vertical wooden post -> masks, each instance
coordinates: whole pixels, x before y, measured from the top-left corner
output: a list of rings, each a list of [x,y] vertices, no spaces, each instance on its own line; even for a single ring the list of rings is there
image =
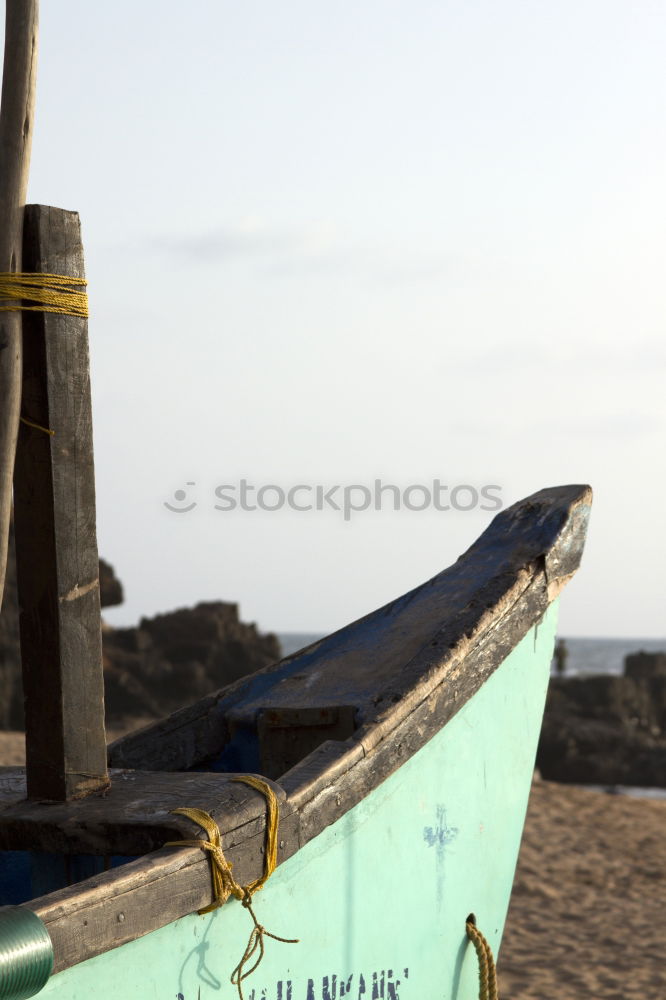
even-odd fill
[[[38,18],[38,0],[6,0],[5,44],[0,112],[0,272],[16,272],[21,270],[22,228],[32,140],[36,83]],[[0,606],[3,597],[12,496],[12,484],[19,416],[21,383],[21,312],[1,312],[0,317]]]
[[[76,317],[36,312],[24,314],[23,418],[55,432],[51,435],[22,421],[19,434],[14,483],[17,573],[24,691],[26,707],[26,754],[28,798],[62,800],[82,797],[107,786],[99,578],[96,525],[87,320]],[[34,205],[26,207],[24,226],[24,270],[85,277],[78,213]]]

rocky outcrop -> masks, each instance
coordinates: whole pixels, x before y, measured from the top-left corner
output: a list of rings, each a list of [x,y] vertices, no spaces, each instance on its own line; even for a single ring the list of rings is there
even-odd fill
[[[119,605],[123,603],[124,597],[122,585],[116,576],[113,567],[103,559],[99,558],[99,565],[100,600],[102,608]]]
[[[240,622],[237,605],[225,602],[211,602],[141,620],[137,628],[114,629],[104,623],[102,628],[106,714],[107,721],[116,727],[133,718],[164,715],[280,658],[280,647],[276,636],[260,634],[254,625]],[[24,725],[15,559],[12,540],[5,592],[0,619],[0,729],[21,729]],[[100,592],[102,608],[118,604],[123,600],[122,586],[110,565],[100,559]]]
[[[666,654],[639,653],[626,658],[624,676],[607,675],[551,679],[536,764],[545,780],[610,785],[622,784],[649,787],[666,787]]]
[[[273,634],[261,635],[254,625],[240,622],[237,605],[224,602],[210,602],[141,620],[137,628],[105,630],[103,635],[106,714],[109,721],[117,723],[131,716],[164,715],[280,658],[280,649],[278,639]]]
[[[628,655],[625,659],[625,665],[624,672],[626,676],[637,681],[650,680],[653,678],[666,678],[666,652],[656,653],[646,653],[641,651],[637,653]]]

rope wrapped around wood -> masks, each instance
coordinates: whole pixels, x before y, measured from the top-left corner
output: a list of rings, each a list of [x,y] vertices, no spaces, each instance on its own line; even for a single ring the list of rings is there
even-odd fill
[[[277,843],[279,819],[279,805],[273,790],[267,782],[248,774],[230,779],[248,785],[264,795],[267,805],[266,842],[264,870],[263,875],[244,886],[236,882],[232,873],[232,867],[225,857],[221,845],[221,835],[218,825],[208,813],[197,808],[177,808],[171,813],[185,816],[204,829],[209,839],[182,840],[168,843],[163,846],[188,846],[197,847],[209,853],[210,857],[214,899],[209,905],[198,911],[199,914],[207,914],[223,904],[233,895],[248,911],[253,922],[253,927],[243,956],[231,974],[231,983],[237,986],[240,1000],[244,1000],[242,982],[255,971],[261,962],[265,951],[264,936],[285,943],[298,943],[298,939],[287,939],[269,932],[257,921],[252,905],[252,896],[264,886],[277,865]],[[245,967],[257,956],[250,968]]]
[[[33,311],[75,316],[83,318],[88,318],[88,296],[84,289],[87,283],[86,279],[47,273],[20,273],[4,272],[0,274],[0,312]]]

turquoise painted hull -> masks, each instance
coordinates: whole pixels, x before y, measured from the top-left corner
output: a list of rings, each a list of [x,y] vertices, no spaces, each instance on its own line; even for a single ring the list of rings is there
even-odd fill
[[[298,945],[267,940],[265,961],[244,985],[245,1000],[474,1000],[478,995],[478,969],[475,953],[465,934],[465,920],[471,912],[497,955],[507,911],[525,816],[555,636],[556,601],[476,693],[436,735],[361,802],[282,864],[255,899],[257,919],[276,935],[300,938]],[[233,900],[207,917],[193,914],[53,976],[39,996],[46,1000],[127,1000],[207,1000],[238,995],[228,978],[246,948],[251,922],[248,913]]]

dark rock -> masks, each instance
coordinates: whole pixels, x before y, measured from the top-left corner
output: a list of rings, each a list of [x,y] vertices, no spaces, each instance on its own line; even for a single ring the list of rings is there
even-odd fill
[[[625,657],[624,666],[624,670],[625,676],[630,677],[638,681],[651,679],[655,677],[666,677],[666,652],[654,653],[646,653],[642,651],[637,653],[631,654]]]
[[[142,621],[136,629],[106,629],[104,633],[105,691],[107,720],[116,722],[133,715],[165,715],[280,658],[280,647],[275,635],[261,635],[254,625],[243,624],[239,619],[237,605],[224,602],[207,602]]]
[[[122,585],[116,576],[113,567],[100,557],[99,563],[100,599],[102,608],[122,604],[124,597]]]
[[[633,676],[600,675],[589,677],[551,678],[537,758],[537,764],[545,780],[611,785],[622,784],[650,787],[666,787],[666,676]]]

